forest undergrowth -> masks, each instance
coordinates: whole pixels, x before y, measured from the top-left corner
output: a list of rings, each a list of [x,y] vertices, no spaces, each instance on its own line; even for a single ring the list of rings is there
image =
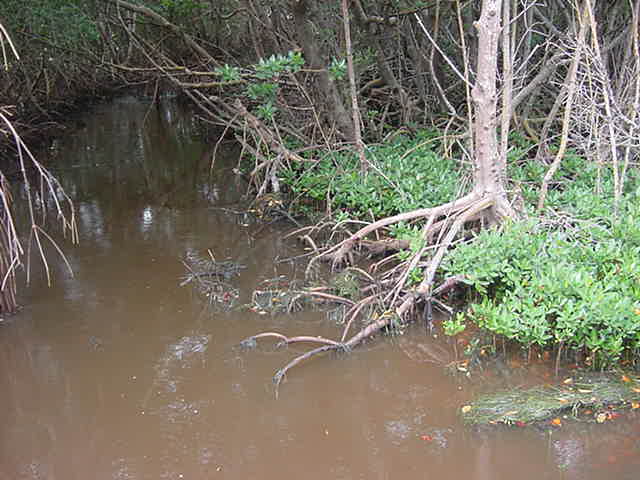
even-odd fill
[[[617,216],[613,216],[613,185],[611,172],[569,150],[549,189],[545,210],[535,209],[541,180],[549,166],[533,158],[534,144],[521,135],[513,132],[508,159],[512,190],[520,200],[518,217],[491,228],[470,228],[456,238],[435,275],[439,284],[453,278],[459,301],[447,305],[445,298],[434,297],[435,305],[449,314],[442,326],[448,335],[457,335],[471,324],[501,339],[524,348],[553,351],[558,361],[570,357],[590,368],[604,368],[635,361],[640,344],[640,213],[640,181],[634,169],[630,172]],[[471,167],[456,160],[455,147],[441,131],[433,130],[409,134],[403,131],[384,144],[368,146],[366,154],[372,168],[365,176],[360,173],[357,151],[348,149],[330,153],[308,150],[303,154],[309,161],[281,171],[281,177],[292,213],[314,217],[328,232],[333,242],[339,231],[352,236],[352,229],[369,221],[447,202],[465,194]],[[361,286],[360,291],[371,292],[385,286],[402,265],[406,273],[405,289],[410,290],[423,282],[428,255],[421,256],[429,242],[421,235],[427,222],[424,218],[416,221],[403,221],[384,227],[375,241],[362,239],[360,253],[370,270],[355,269],[353,274],[369,286]],[[393,314],[376,300],[369,303],[370,319]],[[311,242],[306,230],[298,238]]]

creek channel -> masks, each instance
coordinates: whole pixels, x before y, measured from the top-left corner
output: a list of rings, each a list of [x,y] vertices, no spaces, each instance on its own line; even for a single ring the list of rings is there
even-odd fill
[[[186,272],[182,259],[211,254],[219,259],[232,259],[245,266],[232,281],[239,294],[238,303],[249,302],[252,291],[278,275],[296,276],[296,266],[275,261],[301,252],[281,238],[288,225],[270,226],[249,222],[234,210],[247,188],[233,173],[239,150],[224,144],[212,169],[209,148],[199,136],[191,112],[168,99],[159,109],[142,100],[126,97],[96,107],[40,157],[55,173],[76,204],[80,243],[76,247],[59,238],[74,272],[72,276],[52,249],[49,256],[55,279],[50,288],[35,265],[30,286],[21,297],[21,312],[0,322],[0,480],[33,479],[71,480],[110,479],[405,479],[635,479],[640,471],[639,419],[633,412],[605,425],[577,424],[560,428],[496,428],[478,432],[460,423],[459,408],[480,392],[506,386],[504,380],[475,382],[448,374],[441,364],[421,355],[432,341],[416,326],[401,339],[380,336],[349,354],[316,358],[291,371],[276,397],[271,376],[301,350],[294,348],[277,349],[267,340],[251,351],[238,348],[240,340],[262,331],[337,337],[340,330],[323,312],[302,312],[289,315],[263,315],[246,309],[216,310],[189,285],[180,286]]]

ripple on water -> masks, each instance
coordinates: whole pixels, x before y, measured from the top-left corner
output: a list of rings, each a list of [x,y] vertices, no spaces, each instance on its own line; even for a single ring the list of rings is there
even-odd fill
[[[556,464],[559,469],[565,472],[575,474],[583,467],[585,458],[585,443],[582,439],[574,438],[565,438],[563,439],[555,440],[553,443],[553,452]]]
[[[177,341],[167,346],[165,352],[155,366],[156,375],[154,381],[155,390],[160,394],[165,393],[177,393],[179,389],[180,381],[184,374],[179,371],[194,366],[198,361],[202,362],[204,359],[203,355],[207,350],[212,335],[193,335],[182,337]]]
[[[385,430],[391,442],[395,445],[400,445],[411,436],[413,431],[413,427],[405,420],[392,420],[385,422]]]
[[[113,467],[111,478],[114,480],[128,480],[138,478],[134,470],[125,458],[116,458],[112,463],[112,469]]]
[[[177,342],[168,347],[168,355],[166,358],[167,361],[181,361],[189,359],[193,354],[200,353],[204,353],[207,349],[212,335],[194,335],[192,336],[187,336],[183,337]]]

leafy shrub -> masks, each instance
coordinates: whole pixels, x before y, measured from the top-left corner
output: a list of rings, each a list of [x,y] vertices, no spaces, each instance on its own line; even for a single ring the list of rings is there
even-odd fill
[[[607,228],[602,227],[584,228],[577,231],[551,230],[534,221],[508,223],[502,230],[482,231],[473,242],[456,248],[442,266],[448,275],[465,274],[467,282],[479,295],[469,308],[467,316],[481,327],[526,345],[548,346],[559,343],[577,349],[587,349],[602,365],[619,359],[624,350],[640,348],[640,230],[640,207],[630,198],[624,207],[625,214]]]
[[[526,346],[550,347],[556,345],[590,352],[595,364],[606,365],[618,360],[624,352],[640,348],[640,184],[637,170],[629,170],[619,216],[613,216],[613,184],[611,171],[604,167],[599,173],[596,165],[569,151],[550,186],[544,215],[533,220],[506,223],[500,230],[483,230],[469,243],[460,245],[450,252],[441,266],[441,272],[447,275],[465,275],[466,282],[476,293],[465,316],[482,328]],[[323,202],[330,197],[334,211],[341,210],[341,219],[347,215],[363,218],[380,217],[447,202],[464,192],[459,190],[465,172],[456,163],[440,157],[435,144],[426,142],[436,137],[438,132],[424,132],[415,138],[400,136],[388,144],[369,147],[367,157],[375,166],[365,177],[360,173],[357,155],[350,150],[328,154],[305,169],[291,168],[282,173],[282,179],[294,195]],[[509,154],[510,179],[519,186],[530,212],[534,212],[541,181],[549,166],[533,160],[533,145],[524,138],[514,136]],[[410,248],[397,256],[402,261],[422,247],[421,226],[399,223],[389,228],[392,236],[409,241]],[[448,333],[453,334],[464,328],[463,317],[456,317],[444,325]],[[567,222],[553,222],[558,211],[564,212]],[[421,280],[420,271],[413,272],[409,283]],[[318,152],[305,152],[309,159]]]
[[[599,173],[597,164],[586,160],[570,148],[565,154],[548,191],[546,203],[547,210],[561,210],[575,218],[587,220],[597,218],[610,219],[612,210],[611,198],[613,194],[613,173],[610,167],[604,166]],[[534,160],[537,145],[514,132],[510,137],[510,150],[508,156],[509,178],[520,187],[527,209],[533,213],[538,200],[540,185],[550,165]],[[628,195],[632,193],[640,186],[638,169],[629,169],[624,189]],[[600,177],[600,189],[598,192],[598,177]],[[551,147],[552,152],[558,147]]]
[[[435,206],[453,199],[460,194],[460,169],[456,162],[444,158],[425,143],[431,134],[427,132],[413,138],[398,135],[391,143],[367,147],[367,158],[373,166],[366,175],[362,175],[357,154],[352,150],[331,153],[324,156],[316,163],[302,171],[294,167],[281,172],[283,182],[289,186],[294,196],[302,195],[321,202],[330,197],[334,209],[342,209],[354,217],[369,218],[372,213],[375,218],[420,208]]]
[[[8,20],[7,27],[15,32],[26,31],[35,38],[69,50],[81,49],[87,45],[94,45],[99,39],[97,27],[87,13],[88,9],[86,1],[71,2],[63,0],[31,0],[27,9],[24,3],[16,0],[5,0],[0,8],[0,17]],[[56,51],[50,54],[55,60],[62,52]]]

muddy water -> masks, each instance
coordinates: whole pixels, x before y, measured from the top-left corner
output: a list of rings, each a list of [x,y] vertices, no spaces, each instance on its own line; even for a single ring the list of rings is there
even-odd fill
[[[247,267],[233,281],[243,302],[266,279],[295,271],[289,264],[273,261],[298,253],[280,239],[279,227],[263,228],[234,213],[245,186],[232,175],[238,153],[224,144],[211,173],[208,150],[197,137],[191,117],[172,102],[157,110],[130,98],[97,108],[49,152],[58,175],[77,204],[81,245],[65,249],[75,276],[66,272],[58,259],[51,257],[56,279],[51,287],[36,279],[21,300],[25,306],[19,314],[0,323],[0,479],[324,479],[566,479],[637,478],[640,461],[637,439],[640,423],[633,414],[604,426],[576,426],[559,429],[496,429],[477,433],[461,425],[455,411],[479,391],[493,388],[489,381],[475,382],[446,375],[442,367],[452,353],[444,344],[435,344],[416,329],[400,341],[376,340],[347,356],[318,358],[292,371],[276,399],[271,376],[300,350],[278,350],[267,341],[251,352],[237,348],[239,340],[266,329],[295,334],[336,336],[336,327],[320,312],[271,317],[247,311],[226,312],[206,307],[208,300],[181,283],[185,270],[180,260],[209,251],[219,259],[233,258]]]

